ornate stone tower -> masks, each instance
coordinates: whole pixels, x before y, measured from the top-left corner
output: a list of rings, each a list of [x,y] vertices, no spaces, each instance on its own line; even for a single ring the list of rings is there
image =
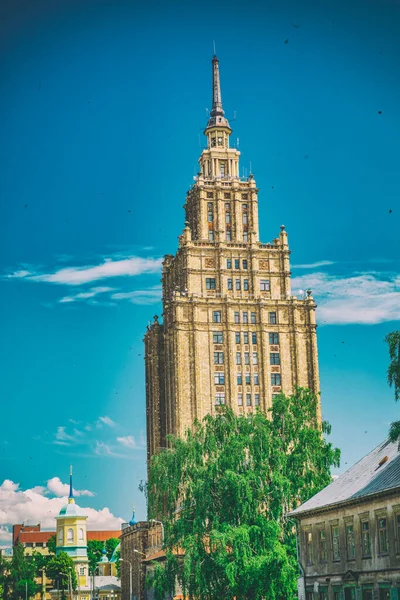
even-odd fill
[[[213,91],[210,117],[205,130],[207,145],[199,159],[200,171],[186,198],[186,220],[176,255],[166,255],[163,264],[163,326],[156,317],[145,336],[148,459],[160,447],[164,447],[166,433],[182,435],[195,419],[201,419],[222,404],[228,404],[236,413],[246,413],[258,407],[267,411],[275,394],[292,392],[296,384],[319,393],[319,383],[315,311],[316,305],[309,290],[304,300],[291,295],[288,236],[283,225],[278,237],[270,243],[259,242],[258,205],[258,190],[252,173],[247,179],[239,176],[239,151],[229,146],[231,129],[222,107],[218,59],[215,55],[212,60]]]

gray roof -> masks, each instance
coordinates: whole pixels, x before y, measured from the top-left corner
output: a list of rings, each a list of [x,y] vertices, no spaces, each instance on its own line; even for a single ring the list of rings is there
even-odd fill
[[[400,455],[397,444],[385,440],[367,455],[336,479],[329,485],[306,502],[292,511],[290,515],[295,515],[312,511],[327,509],[331,506],[343,503],[347,503],[353,500],[360,499],[400,487]]]

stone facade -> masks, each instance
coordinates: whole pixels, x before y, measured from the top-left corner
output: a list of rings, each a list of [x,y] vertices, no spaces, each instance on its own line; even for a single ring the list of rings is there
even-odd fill
[[[148,522],[142,521],[130,526],[126,527],[122,530],[120,554],[122,560],[121,563],[121,596],[122,600],[138,600],[145,597],[145,569],[143,560],[148,544]],[[132,599],[130,596],[130,563],[132,566]]]
[[[326,511],[318,511],[299,517],[300,551],[300,559],[305,571],[306,600],[398,600],[400,588],[400,490]]]
[[[270,243],[259,242],[258,191],[253,175],[243,179],[239,175],[239,150],[228,146],[232,131],[223,113],[219,85],[218,59],[213,58],[213,109],[205,131],[207,146],[199,158],[200,171],[187,195],[185,205],[186,221],[176,255],[166,255],[163,264],[163,326],[156,320],[148,329],[145,338],[148,448],[148,459],[161,447],[166,446],[166,434],[183,435],[195,420],[215,411],[220,404],[228,404],[237,413],[246,413],[258,406],[264,411],[269,410],[274,394],[292,392],[295,386],[306,387],[317,393],[319,389],[315,304],[310,292],[301,300],[291,294],[288,235],[283,226],[278,237]]]

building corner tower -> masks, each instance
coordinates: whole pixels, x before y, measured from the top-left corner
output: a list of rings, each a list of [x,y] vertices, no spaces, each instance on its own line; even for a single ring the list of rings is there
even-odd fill
[[[270,243],[260,243],[259,238],[258,207],[258,190],[253,176],[239,177],[239,149],[230,147],[231,128],[223,111],[218,60],[215,55],[212,60],[212,110],[204,133],[208,143],[199,158],[200,172],[187,194],[185,206],[186,219],[176,254],[164,256],[162,279],[163,299],[163,325],[156,316],[145,335],[147,436],[148,461],[160,447],[166,447],[166,435],[171,434],[182,436],[195,420],[214,413],[219,405],[228,404],[237,414],[249,412],[258,407],[265,412],[270,408],[273,396],[281,392],[289,394],[298,386],[308,388],[315,393],[319,393],[319,383],[315,313],[316,305],[310,292],[301,300],[291,295],[288,235],[283,225],[278,236]]]

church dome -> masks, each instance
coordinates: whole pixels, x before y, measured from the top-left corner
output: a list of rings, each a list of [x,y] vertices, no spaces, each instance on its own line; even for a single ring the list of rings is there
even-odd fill
[[[117,553],[120,552],[120,548],[121,544],[119,543],[114,550],[112,556],[110,560],[110,562],[115,563],[117,560]]]
[[[62,507],[58,516],[59,518],[70,517],[82,517],[87,518],[82,509],[77,504],[73,503],[69,503]]]

